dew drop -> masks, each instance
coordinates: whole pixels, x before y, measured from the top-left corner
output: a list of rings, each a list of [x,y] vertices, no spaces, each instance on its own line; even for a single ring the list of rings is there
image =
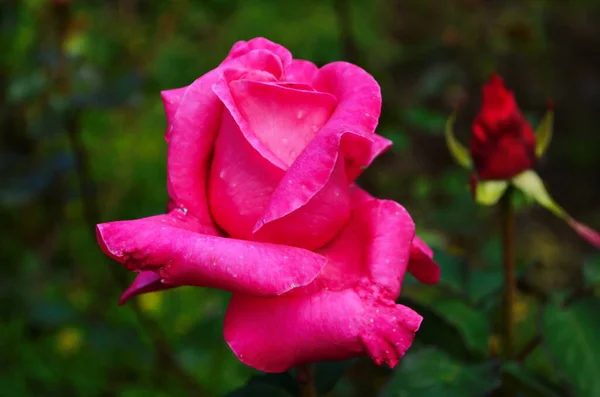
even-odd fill
[[[304,115],[304,111],[303,110],[299,110],[297,114],[297,118],[300,119],[302,119]]]

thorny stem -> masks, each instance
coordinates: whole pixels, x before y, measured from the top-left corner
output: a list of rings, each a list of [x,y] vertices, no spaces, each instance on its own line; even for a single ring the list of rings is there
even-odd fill
[[[298,384],[300,393],[300,397],[318,397],[317,391],[315,386],[313,374],[310,365],[301,365],[296,367],[296,377]]]
[[[513,310],[514,306],[516,290],[515,264],[514,259],[515,224],[514,209],[512,204],[513,192],[513,188],[509,187],[500,201],[500,216],[502,239],[503,273],[504,273],[503,296],[502,308],[503,340],[503,351],[504,359],[508,361],[512,358],[514,318]],[[503,395],[506,397],[512,396],[512,392],[504,380],[503,385]]]

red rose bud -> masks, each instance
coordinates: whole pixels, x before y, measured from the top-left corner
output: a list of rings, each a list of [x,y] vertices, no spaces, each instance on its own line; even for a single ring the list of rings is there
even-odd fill
[[[533,129],[522,114],[514,98],[512,91],[507,90],[501,77],[494,73],[488,82],[483,86],[482,95],[482,103],[479,113],[473,123],[473,133],[471,139],[471,154],[476,171],[480,180],[496,180],[509,179],[526,170],[531,168],[535,165],[536,157],[535,151],[536,141]]]

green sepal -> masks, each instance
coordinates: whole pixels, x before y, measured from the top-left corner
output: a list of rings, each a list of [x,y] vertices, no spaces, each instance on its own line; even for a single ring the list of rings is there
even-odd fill
[[[554,113],[552,109],[549,109],[544,116],[537,129],[535,134],[536,136],[536,147],[535,151],[537,158],[541,158],[546,151],[550,143],[552,137],[553,129],[553,125]]]
[[[467,148],[458,141],[455,137],[453,132],[453,128],[454,122],[456,118],[456,111],[450,115],[446,122],[445,129],[445,136],[447,145],[450,152],[452,156],[458,164],[467,169],[472,169],[472,164],[470,154]]]
[[[512,184],[528,196],[534,199],[538,204],[547,209],[560,218],[567,220],[569,217],[565,210],[554,201],[546,189],[543,182],[537,173],[532,170],[528,170],[512,178]]]
[[[503,180],[504,181],[497,181],[494,180],[490,181],[478,181],[475,187],[474,198],[476,202],[481,205],[487,206],[491,206],[496,204],[502,196],[506,190],[508,186],[508,182]]]

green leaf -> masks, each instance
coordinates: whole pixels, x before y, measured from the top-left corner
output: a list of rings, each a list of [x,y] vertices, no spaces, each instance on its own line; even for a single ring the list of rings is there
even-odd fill
[[[485,396],[499,385],[499,378],[496,364],[492,362],[487,362],[475,364],[466,364],[456,360],[439,350],[428,348],[409,352],[403,359],[388,383],[383,387],[380,397],[437,397],[442,396],[446,397]]]
[[[283,373],[277,374],[262,374],[251,377],[244,386],[227,395],[227,397],[271,397],[289,397],[297,395],[298,391],[297,387],[297,383],[293,377],[287,372]]]
[[[554,114],[553,110],[548,110],[545,115],[541,122],[536,131],[536,157],[541,158],[547,149],[550,143],[552,137],[553,127],[553,119]]]
[[[594,286],[600,286],[600,255],[596,255],[586,260],[583,266],[583,271],[584,281],[587,285]]]
[[[281,389],[279,389],[271,385],[260,383],[255,383],[253,384],[248,384],[239,389],[230,393],[225,397],[292,397],[292,395]]]
[[[506,190],[508,186],[508,181],[478,181],[476,186],[475,197],[475,201],[479,204],[487,206],[495,205],[502,196]]]
[[[462,336],[470,350],[485,355],[488,350],[488,345],[490,333],[490,328],[488,320],[482,313],[471,307],[464,301],[450,298],[438,301],[434,306],[435,310],[439,313],[451,324],[456,327]]]
[[[440,284],[448,288],[454,292],[461,294],[465,292],[466,288],[466,283],[465,276],[467,271],[466,266],[465,259],[455,255],[451,255],[442,250],[434,250],[434,256],[435,260],[443,270],[440,277]]]
[[[541,206],[549,210],[557,216],[563,219],[567,218],[568,216],[564,210],[554,201],[547,191],[543,182],[534,170],[528,170],[518,175],[511,180],[513,184],[524,193],[534,199]]]
[[[577,302],[570,306],[565,308],[554,305],[548,306],[544,311],[542,328],[544,342],[547,348],[554,358],[556,365],[569,383],[573,386],[578,396],[600,396],[600,345],[598,341],[598,330],[600,330],[600,300],[586,300]]]
[[[501,290],[503,279],[503,274],[501,269],[497,267],[487,267],[489,268],[473,269],[469,272],[468,289],[469,298],[476,303],[493,294],[500,295],[499,291]]]
[[[559,397],[559,394],[552,390],[551,388],[540,381],[523,366],[515,362],[506,362],[503,367],[503,373],[523,396],[530,397]]]
[[[442,291],[433,287],[428,287],[427,289],[410,297],[417,305],[409,301],[408,305],[419,312],[424,308],[435,314],[443,322],[428,318],[422,313],[425,318],[421,329],[418,334],[418,338],[429,343],[438,344],[435,338],[439,338],[441,333],[453,334],[453,331],[458,333],[468,351],[477,356],[483,356],[487,353],[490,334],[490,328],[489,321],[485,314],[468,305],[465,301],[457,297],[450,296]],[[454,352],[454,348],[446,350]],[[440,344],[441,347],[446,347]]]
[[[447,145],[450,152],[453,157],[458,164],[467,169],[471,169],[472,167],[471,159],[470,154],[467,148],[460,143],[455,137],[453,131],[453,126],[456,117],[456,113],[453,113],[447,120],[445,126],[445,136]]]
[[[439,113],[431,111],[421,106],[416,106],[404,110],[403,117],[406,123],[431,133],[441,133],[445,121],[443,116]]]
[[[333,362],[320,362],[315,364],[315,382],[317,391],[322,395],[327,393],[332,390],[348,368],[352,366],[357,360],[345,360],[347,361]]]

